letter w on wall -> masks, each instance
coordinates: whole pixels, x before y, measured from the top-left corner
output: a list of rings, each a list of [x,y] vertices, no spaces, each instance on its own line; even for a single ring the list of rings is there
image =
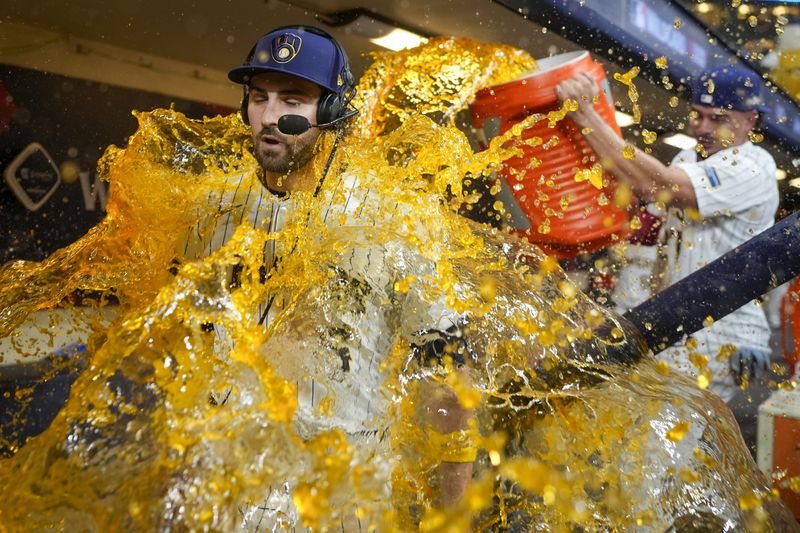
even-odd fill
[[[108,197],[108,193],[107,184],[103,183],[96,173],[94,177],[94,182],[90,184],[90,171],[81,171],[79,177],[86,211],[95,211],[98,198],[101,210],[105,210]]]

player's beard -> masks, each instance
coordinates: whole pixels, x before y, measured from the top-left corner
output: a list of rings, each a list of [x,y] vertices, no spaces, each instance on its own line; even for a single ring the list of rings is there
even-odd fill
[[[302,167],[314,157],[316,141],[319,135],[315,130],[296,136],[285,136],[275,127],[267,127],[254,136],[254,154],[259,164],[265,171],[280,174],[285,174]],[[261,145],[260,138],[264,135],[269,135],[279,140],[281,144],[286,149],[280,154],[268,153]]]

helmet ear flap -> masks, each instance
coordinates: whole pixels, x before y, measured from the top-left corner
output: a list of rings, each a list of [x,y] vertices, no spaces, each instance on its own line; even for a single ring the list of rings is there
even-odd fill
[[[320,98],[317,110],[317,124],[327,124],[341,117],[343,110],[342,100],[338,94],[333,92],[329,92]]]
[[[248,114],[249,97],[249,93],[248,86],[244,85],[243,88],[243,95],[240,108],[240,113],[242,120],[245,125],[250,125]]]

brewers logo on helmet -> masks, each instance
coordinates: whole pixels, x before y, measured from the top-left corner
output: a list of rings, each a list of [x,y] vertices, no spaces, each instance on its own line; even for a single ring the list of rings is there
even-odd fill
[[[302,43],[302,39],[297,35],[293,33],[284,33],[275,39],[272,44],[272,56],[274,60],[279,63],[284,64],[289,62],[296,57],[300,50]]]

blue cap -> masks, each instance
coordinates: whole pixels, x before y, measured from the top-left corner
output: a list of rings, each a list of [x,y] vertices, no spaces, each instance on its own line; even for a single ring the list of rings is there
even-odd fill
[[[296,76],[312,82],[332,92],[341,94],[347,88],[349,73],[348,60],[343,50],[331,35],[317,28],[302,26],[288,26],[271,31],[259,39],[243,64],[230,70],[228,74],[229,79],[236,83],[247,85],[253,76],[266,72],[280,72]]]
[[[770,109],[765,106],[761,95],[763,86],[760,76],[753,71],[742,67],[729,65],[719,65],[694,78],[692,86],[692,103],[712,107],[729,109],[739,111],[753,111],[765,112]]]

